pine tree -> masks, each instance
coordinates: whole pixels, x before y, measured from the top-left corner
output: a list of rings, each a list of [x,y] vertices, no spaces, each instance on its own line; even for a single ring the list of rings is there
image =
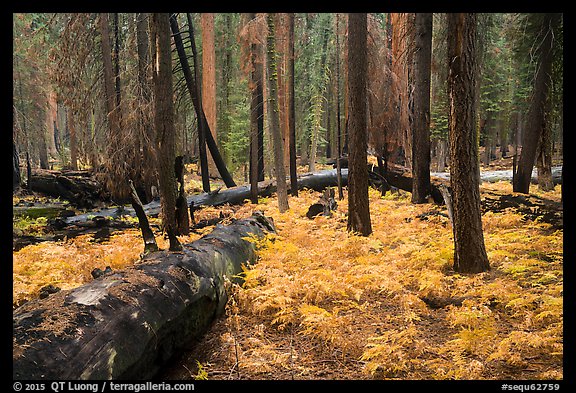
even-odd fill
[[[372,231],[370,216],[368,192],[367,145],[366,124],[366,86],[367,64],[367,13],[351,13],[348,17],[348,63],[349,136],[349,162],[348,185],[348,219],[347,230],[366,236],[370,235]]]
[[[477,14],[448,14],[448,87],[450,102],[449,129],[450,135],[450,181],[452,190],[454,246],[454,270],[463,273],[479,273],[490,269],[489,263],[484,243],[480,205],[478,148],[476,128],[478,68],[476,58],[476,36]]]

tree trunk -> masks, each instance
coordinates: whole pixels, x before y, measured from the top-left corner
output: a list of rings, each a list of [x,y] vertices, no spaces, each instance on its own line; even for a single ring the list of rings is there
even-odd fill
[[[339,201],[344,198],[343,192],[341,170],[342,146],[341,116],[340,97],[340,55],[339,32],[339,15],[337,12],[336,17],[336,26],[335,30],[336,40],[336,100],[337,108],[336,112],[337,152],[336,165],[337,173],[338,191]]]
[[[15,143],[13,139],[13,192],[19,188],[21,183],[20,166],[18,152]]]
[[[432,41],[432,13],[415,13],[415,29],[414,76],[414,123],[412,133],[412,173],[414,182],[411,202],[416,203],[425,203],[430,192],[430,92]]]
[[[152,191],[152,187],[157,185],[156,164],[156,152],[154,148],[154,143],[155,139],[154,130],[149,113],[143,108],[151,107],[152,98],[151,85],[149,75],[150,53],[148,27],[147,19],[149,14],[139,12],[136,16],[136,31],[138,62],[138,79],[141,92],[140,96],[141,104],[138,109],[138,121],[143,154],[142,161],[142,167],[140,176],[142,180],[142,187],[145,191],[146,203],[153,199]]]
[[[514,178],[513,189],[514,192],[529,193],[530,178],[536,157],[539,140],[545,132],[547,125],[547,103],[551,89],[552,57],[552,51],[554,43],[554,35],[560,20],[560,14],[543,14],[540,32],[539,39],[541,43],[538,49],[538,64],[534,82],[533,92],[522,138],[522,149]]]
[[[266,218],[260,215],[237,221],[228,226],[219,226],[210,234],[195,242],[182,253],[152,252],[132,267],[106,274],[76,289],[59,291],[44,299],[33,300],[15,310],[13,314],[13,379],[18,380],[127,380],[152,379],[172,357],[202,337],[216,318],[223,314],[227,300],[226,281],[241,282],[236,275],[242,272],[244,265],[254,263],[256,259],[256,244],[246,239],[252,236],[261,238],[274,230],[273,224]]]
[[[178,186],[178,190],[176,202],[176,212],[177,234],[180,235],[188,235],[190,230],[189,225],[190,220],[187,203],[184,180],[184,173],[185,169],[184,164],[184,157],[181,155],[176,157],[174,166],[175,174]]]
[[[109,19],[107,13],[101,13],[99,26],[101,37],[101,43],[103,67],[103,78],[106,107],[109,131],[107,142],[107,149],[109,161],[107,166],[109,175],[107,183],[107,187],[113,194],[113,198],[121,200],[127,196],[128,187],[122,186],[127,182],[122,170],[124,166],[119,157],[119,144],[121,132],[119,106],[118,108],[119,95],[117,95],[112,55],[112,50],[110,42]]]
[[[287,101],[288,109],[288,123],[289,141],[288,145],[289,153],[289,167],[291,190],[291,194],[296,197],[298,196],[296,157],[296,143],[295,120],[295,83],[294,78],[295,74],[294,41],[294,13],[288,13],[288,71],[287,75],[288,93]]]
[[[269,101],[270,129],[273,140],[274,150],[274,158],[277,184],[278,206],[280,213],[284,212],[289,209],[284,161],[282,137],[279,124],[278,90],[277,71],[275,43],[275,35],[274,14],[267,14],[267,21],[268,28],[267,45],[268,80],[269,94]]]
[[[478,72],[476,58],[476,40],[477,14],[448,14],[448,89],[450,101],[449,126],[450,140],[450,170],[453,208],[454,260],[454,270],[461,273],[479,273],[490,269],[484,243],[480,206],[478,149],[476,127],[477,98],[476,87]]]
[[[78,161],[77,154],[78,156],[77,145],[76,131],[73,117],[72,110],[69,108],[67,112],[68,124],[69,130],[70,136],[69,134],[70,142],[70,166],[72,170],[78,170]]]
[[[192,53],[192,57],[194,65],[194,77],[192,78],[181,35],[180,37],[178,29],[176,15],[172,13],[171,20],[171,28],[174,35],[174,41],[176,46],[188,89],[192,97],[196,97],[197,104],[195,104],[198,129],[198,136],[199,156],[200,170],[204,192],[210,192],[210,182],[208,156],[206,148],[206,134],[211,131],[206,130],[203,114],[203,103],[197,52],[196,48],[193,23],[190,14],[187,14],[189,25],[189,36],[191,44]]]
[[[217,127],[216,104],[216,71],[214,35],[214,13],[201,13],[201,20],[202,54],[202,81],[201,85],[202,89],[201,95],[202,106],[209,130],[204,132],[211,132],[213,138],[217,142]],[[214,176],[217,172],[215,164],[212,154],[208,154],[208,164],[209,172]]]
[[[412,163],[412,141],[410,123],[410,94],[409,71],[411,60],[411,52],[409,48],[409,43],[413,41],[411,37],[413,30],[412,24],[413,14],[407,13],[391,13],[392,37],[392,70],[395,75],[397,97],[399,108],[399,112],[398,116],[400,137],[404,152],[405,166],[411,169]]]
[[[252,203],[258,203],[258,181],[263,180],[263,146],[260,144],[263,143],[263,107],[262,64],[256,61],[262,50],[261,45],[253,42],[250,49],[250,56],[252,65],[251,80],[252,84],[251,89],[250,126],[250,183],[252,192],[250,196]],[[250,20],[256,19],[256,13],[249,14]]]
[[[153,232],[150,227],[148,219],[144,211],[144,209],[133,183],[131,179],[129,182],[131,193],[131,203],[139,222],[139,226],[141,230],[142,236],[144,243],[144,255],[154,251],[158,251],[158,248]]]
[[[366,90],[367,60],[367,13],[350,13],[348,17],[348,66],[349,136],[349,152],[348,206],[349,210],[347,229],[352,232],[356,232],[364,236],[369,236],[372,232],[370,217],[368,191],[367,151]]]
[[[170,26],[172,30],[175,45],[177,49],[178,55],[183,71],[187,87],[195,109],[199,123],[199,130],[204,130],[207,145],[222,179],[228,188],[236,185],[232,177],[228,171],[210,131],[204,112],[201,105],[201,96],[198,85],[198,70],[195,52],[196,52],[192,29],[190,29],[194,63],[195,65],[195,79],[193,79],[191,74],[179,29],[175,14],[172,14],[170,21]],[[188,17],[189,24],[192,26],[190,17]]]
[[[175,135],[172,78],[172,63],[169,16],[167,13],[153,13],[152,18],[152,24],[154,28],[153,41],[156,48],[156,54],[154,74],[154,87],[155,109],[154,123],[156,128],[158,155],[159,190],[161,199],[162,225],[169,238],[171,251],[181,250],[181,246],[176,236],[177,225],[176,220],[176,180],[174,171],[175,153]]]

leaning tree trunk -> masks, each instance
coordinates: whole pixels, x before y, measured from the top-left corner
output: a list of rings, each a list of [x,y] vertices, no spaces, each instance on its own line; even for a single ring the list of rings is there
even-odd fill
[[[264,216],[256,215],[250,218],[237,221],[228,226],[219,226],[210,234],[186,246],[182,253],[152,252],[132,267],[110,273],[73,290],[63,290],[43,299],[33,300],[16,309],[13,314],[13,379],[18,380],[92,380],[115,379],[150,379],[177,353],[202,337],[216,317],[222,314],[227,301],[226,284],[227,280],[236,281],[244,266],[255,262],[256,243],[250,239],[261,238],[274,230],[273,224]]]
[[[463,273],[476,273],[485,271],[490,269],[484,243],[480,206],[478,148],[475,124],[477,105],[476,85],[477,81],[476,50],[476,33],[477,19],[476,14],[448,14],[448,89],[450,101],[449,126],[450,150],[450,170],[453,208],[454,258],[454,270]]]
[[[526,126],[522,138],[522,148],[516,172],[514,175],[513,188],[513,192],[529,193],[530,179],[533,167],[535,163],[538,145],[540,138],[547,126],[547,103],[551,89],[552,60],[552,52],[554,41],[554,31],[557,27],[560,21],[560,14],[546,14],[542,15],[541,33],[543,37],[539,50],[538,65],[534,82],[534,88],[530,105],[526,121]]]
[[[178,55],[185,79],[187,88],[191,97],[195,111],[200,123],[198,128],[203,130],[207,146],[223,181],[227,187],[233,187],[237,185],[228,171],[224,161],[220,154],[216,143],[211,133],[210,128],[203,110],[198,85],[198,81],[194,80],[190,71],[186,55],[181,38],[178,24],[176,19],[176,15],[172,14],[170,18],[170,25]],[[192,48],[195,52],[195,46],[192,33]],[[197,66],[195,70],[196,79],[198,79]],[[196,59],[193,63],[197,64]],[[191,18],[188,19],[191,23]]]

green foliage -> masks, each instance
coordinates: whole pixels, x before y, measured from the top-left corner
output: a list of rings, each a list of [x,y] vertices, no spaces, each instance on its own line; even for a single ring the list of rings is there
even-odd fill
[[[26,215],[22,216],[15,216],[13,220],[13,234],[21,236],[40,236],[44,234],[47,224],[47,217],[42,217],[32,218]]]

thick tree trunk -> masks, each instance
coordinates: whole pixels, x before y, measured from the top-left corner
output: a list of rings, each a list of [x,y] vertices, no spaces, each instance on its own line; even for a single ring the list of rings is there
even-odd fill
[[[237,221],[228,226],[218,226],[212,233],[185,247],[183,253],[153,252],[132,267],[107,274],[75,289],[59,291],[45,299],[30,301],[13,312],[13,379],[18,380],[49,379],[58,380],[148,379],[153,377],[167,361],[203,335],[216,317],[222,314],[227,301],[226,280],[238,281],[237,274],[242,272],[243,265],[255,263],[255,243],[246,239],[253,235],[260,239],[268,232],[274,232],[273,224],[261,215]]]
[[[176,181],[174,169],[175,155],[175,134],[172,77],[172,57],[171,52],[169,14],[161,13],[156,13],[151,16],[154,29],[152,36],[156,51],[155,68],[153,73],[155,107],[154,121],[156,132],[156,141],[158,152],[158,168],[162,215],[162,224],[170,240],[170,251],[180,250],[181,246],[176,236],[177,231],[176,214]]]
[[[453,209],[454,257],[454,270],[461,273],[479,273],[490,269],[484,243],[480,206],[478,148],[476,128],[477,95],[476,34],[477,18],[476,14],[448,14],[448,87],[450,102],[449,125],[451,165],[450,169]]]
[[[414,76],[414,124],[412,132],[412,174],[414,182],[411,203],[425,203],[430,192],[430,92],[432,48],[432,13],[415,13],[415,29]]]
[[[349,211],[347,227],[348,231],[356,232],[364,236],[369,236],[372,232],[370,217],[368,191],[368,171],[366,166],[367,158],[366,84],[367,64],[367,13],[350,13],[348,23],[348,88],[350,145],[348,191],[348,205]]]

